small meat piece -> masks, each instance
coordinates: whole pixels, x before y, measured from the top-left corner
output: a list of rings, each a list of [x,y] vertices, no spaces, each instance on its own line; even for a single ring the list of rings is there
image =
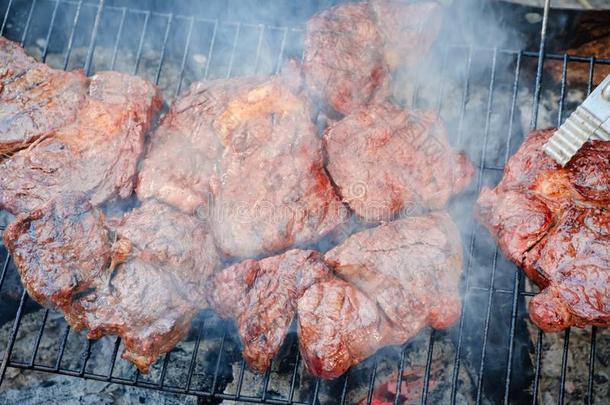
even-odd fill
[[[216,276],[212,291],[213,308],[224,318],[236,318],[243,347],[242,352],[244,359],[253,370],[261,373],[268,369],[274,357],[278,352],[296,312],[297,301],[309,287],[320,281],[331,278],[330,272],[318,253],[313,251],[291,250],[283,254],[263,259],[259,261],[250,259],[226,268]]]
[[[452,326],[460,316],[459,279],[463,269],[462,247],[459,231],[448,214],[439,211],[431,215],[407,218],[395,221],[352,235],[343,243],[326,253],[325,259],[339,277],[353,284],[376,302],[390,321],[395,334],[402,343],[412,337],[427,325],[440,329]]]
[[[389,220],[404,211],[410,211],[417,207],[439,209],[444,207],[451,196],[461,191],[470,183],[474,172],[472,164],[465,155],[454,152],[448,143],[444,124],[432,113],[400,108],[389,103],[379,103],[358,110],[327,128],[324,137],[328,158],[327,168],[343,199],[363,220],[371,222]]]
[[[199,303],[187,301],[181,294],[180,286],[175,283],[171,272],[161,263],[155,263],[136,258],[117,267],[111,280],[106,288],[99,288],[81,297],[66,310],[66,320],[78,331],[88,329],[88,339],[97,339],[107,335],[117,335],[121,337],[125,348],[121,357],[136,365],[141,372],[147,373],[150,367],[162,353],[170,351],[188,332],[193,318],[198,311]]]
[[[276,77],[233,98],[214,122],[215,131],[225,148],[215,174],[211,179],[214,207],[210,220],[217,245],[225,255],[239,257],[255,257],[276,252],[294,245],[298,246],[315,242],[328,234],[345,221],[346,212],[323,167],[322,146],[310,117],[310,109],[307,103],[297,96]]]
[[[200,309],[208,307],[207,285],[219,262],[213,239],[207,232],[205,223],[164,204],[149,200],[123,217],[118,224],[109,225],[115,236],[113,247],[113,275],[109,282],[78,298],[66,311],[66,318],[76,330],[88,329],[88,338],[96,339],[106,335],[119,335],[123,340],[125,347],[122,357],[136,365],[142,372],[146,372],[159,355],[172,349],[188,332],[192,319]]]
[[[368,103],[381,88],[381,93],[387,93],[389,74],[384,58],[382,40],[367,3],[352,3],[339,5],[319,12],[307,22],[304,47],[304,59],[303,66],[306,84],[315,100],[319,100],[338,113],[348,114],[355,109]]]
[[[421,60],[432,45],[440,32],[442,21],[441,6],[433,2],[423,2],[409,3],[398,0],[370,0],[369,5],[373,12],[375,20],[383,41],[385,61],[392,71],[401,66],[411,67]]]
[[[110,262],[111,253],[108,233],[104,226],[104,216],[102,212],[93,208],[85,196],[81,194],[66,194],[40,208],[18,216],[16,220],[8,226],[4,233],[4,243],[13,258],[23,284],[31,297],[41,304],[49,308],[62,308],[69,305],[74,295],[91,287],[104,275]]]
[[[554,133],[554,128],[532,132],[506,166],[503,178],[495,189],[484,188],[477,202],[476,216],[489,230],[498,242],[502,251],[542,288],[541,292],[530,301],[530,318],[544,331],[558,331],[573,326],[583,327],[587,325],[610,326],[610,275],[608,263],[610,216],[606,206],[610,200],[610,147],[607,142],[593,141],[586,143],[564,169],[543,153],[543,145]]]
[[[14,214],[30,211],[66,192],[81,192],[88,195],[94,206],[114,197],[125,198],[131,194],[135,180],[136,166],[144,145],[144,136],[161,104],[157,87],[139,78],[113,72],[102,72],[90,79],[89,94],[82,106],[75,121],[54,131],[0,163],[0,171],[4,175],[0,179],[0,206]]]
[[[528,275],[536,273],[539,277],[538,281],[543,290],[529,302],[529,313],[533,321],[543,329],[550,332],[559,331],[572,326],[584,327],[588,325],[605,326],[610,325],[610,212],[604,209],[592,209],[570,208],[559,218],[558,223],[548,234],[528,255],[524,264]]]
[[[298,331],[300,352],[307,370],[314,376],[329,379],[338,377],[344,373],[352,366],[372,355],[381,347],[399,342],[392,340],[392,333],[386,319],[374,302],[354,286],[340,279],[334,279],[312,285],[298,301]]]
[[[209,292],[206,287],[218,267],[219,257],[212,236],[206,223],[192,216],[186,215],[172,207],[154,200],[150,200],[125,215],[120,223],[112,227],[118,241],[128,241],[132,255],[137,255],[141,261],[149,261],[156,265],[163,264],[163,270],[171,274],[176,284],[180,287],[177,291],[186,300],[202,308],[208,307]]]
[[[508,257],[517,264],[522,263],[527,252],[546,235],[553,224],[553,215],[544,201],[534,195],[528,195],[514,191],[500,192],[486,188],[482,190],[477,203],[477,217],[485,222],[485,224],[495,236]]]
[[[141,200],[153,197],[172,205],[188,213],[193,213],[200,209],[210,209],[210,179],[215,169],[216,164],[222,153],[223,148],[212,126],[216,118],[225,108],[231,99],[241,92],[249,90],[263,80],[256,78],[234,78],[230,79],[195,83],[175,101],[152,136],[150,145],[139,174],[136,192]]]
[[[323,258],[339,278],[318,283],[309,288],[298,302],[299,338],[302,356],[309,371],[317,377],[336,378],[384,346],[403,343],[429,325],[435,328],[449,328],[459,319],[461,308],[459,292],[459,280],[462,270],[462,249],[458,229],[446,213],[436,213],[428,216],[407,218],[354,234],[344,242],[327,253]]]
[[[66,72],[53,69],[29,56],[20,45],[0,36],[0,125],[0,158],[8,156],[18,150],[26,147],[31,143],[57,129],[68,124],[74,120],[87,95],[87,79],[82,71]]]

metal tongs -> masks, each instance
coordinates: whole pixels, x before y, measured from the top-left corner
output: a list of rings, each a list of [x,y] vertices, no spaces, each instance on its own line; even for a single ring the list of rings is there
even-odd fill
[[[545,153],[551,157],[561,166],[565,166],[584,144],[589,140],[597,140],[610,141],[610,74],[604,80],[568,118],[548,141],[544,146]]]

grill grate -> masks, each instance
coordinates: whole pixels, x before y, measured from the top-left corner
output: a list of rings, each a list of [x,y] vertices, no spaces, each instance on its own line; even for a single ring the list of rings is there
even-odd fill
[[[187,353],[181,347],[166,355],[156,364],[152,373],[157,379],[141,376],[134,368],[127,377],[117,355],[121,347],[121,338],[114,338],[102,361],[98,361],[97,343],[92,343],[63,325],[57,340],[56,361],[38,362],[41,344],[46,338],[48,324],[57,317],[53,311],[39,309],[22,288],[17,292],[12,327],[8,334],[0,368],[0,384],[4,380],[7,368],[26,369],[215,399],[274,404],[305,404],[322,402],[329,391],[343,403],[350,402],[352,386],[365,384],[364,402],[370,404],[382,369],[388,362],[397,370],[394,403],[398,405],[403,385],[403,371],[414,365],[407,355],[417,346],[423,351],[421,403],[430,402],[433,394],[434,366],[443,342],[450,341],[455,353],[443,353],[447,363],[449,401],[455,403],[468,399],[477,402],[538,402],[548,349],[543,331],[533,331],[525,312],[525,300],[534,295],[520,271],[503,259],[495,244],[479,225],[467,223],[463,241],[467,255],[463,290],[465,302],[459,324],[449,331],[428,330],[418,338],[395,350],[388,349],[357,367],[335,382],[308,379],[303,370],[294,334],[289,335],[284,354],[265,375],[255,380],[259,388],[249,386],[252,378],[242,359],[235,359],[235,335],[229,324],[216,319],[211,312],[204,312],[194,324]],[[1,34],[18,41],[41,60],[65,69],[81,67],[89,74],[102,69],[116,69],[141,75],[160,85],[168,99],[174,98],[190,81],[255,73],[266,74],[277,72],[286,58],[301,56],[302,28],[230,22],[105,5],[103,0],[96,4],[63,0],[30,0],[25,7],[10,0],[0,2]],[[518,120],[524,116],[524,95],[529,96],[531,128],[535,128],[540,120],[539,110],[543,92],[558,92],[557,121],[558,125],[573,107],[567,101],[570,67],[588,65],[588,80],[583,96],[592,90],[595,67],[610,65],[610,59],[545,53],[544,36],[539,52],[448,46],[442,50],[444,62],[450,58],[453,70],[444,63],[436,91],[416,87],[408,103],[436,109],[457,128],[454,143],[465,149],[478,165],[476,184],[470,196],[472,202],[481,187],[498,180],[505,164],[523,136]],[[587,374],[584,398],[589,403],[595,402],[597,329],[592,327],[588,344],[587,370],[575,370]],[[569,353],[571,331],[567,329],[562,338],[561,364],[556,398],[560,404],[570,399],[566,384],[570,377]],[[29,346],[20,332],[24,318],[34,311],[42,316],[35,337]],[[543,81],[543,64],[562,63],[561,87]],[[4,247],[0,247],[1,264],[0,292],[15,269]],[[66,353],[71,353],[74,339],[80,342],[78,365],[65,366]],[[171,371],[180,360],[185,360],[179,384],[168,380]],[[224,369],[228,364],[235,379],[233,392],[228,392]],[[288,389],[280,393],[275,382],[280,374],[287,375]],[[464,373],[472,378],[472,386],[464,388]],[[481,61],[490,68],[482,73],[477,70]],[[30,355],[20,359],[16,352],[18,348]],[[97,371],[88,367],[96,357]],[[435,100],[427,100],[425,94],[436,94]],[[484,94],[479,103],[473,101],[477,94]],[[457,90],[457,102],[448,102]],[[522,348],[523,335],[530,345]],[[215,341],[212,351],[205,343]],[[481,130],[473,130],[475,122]],[[101,52],[106,59],[96,57]]]

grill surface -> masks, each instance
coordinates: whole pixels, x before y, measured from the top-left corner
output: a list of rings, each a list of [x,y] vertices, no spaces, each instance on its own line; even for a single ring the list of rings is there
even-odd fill
[[[504,259],[487,233],[472,221],[472,204],[481,186],[498,182],[504,165],[521,142],[525,128],[560,124],[579,100],[566,100],[579,85],[569,86],[570,69],[586,66],[590,75],[579,99],[592,90],[594,70],[600,65],[610,65],[610,60],[597,60],[593,57],[545,53],[543,40],[540,51],[518,51],[496,48],[473,48],[457,45],[436,50],[444,62],[435,81],[421,80],[425,85],[405,90],[402,99],[407,104],[436,109],[454,130],[452,142],[466,151],[479,167],[474,186],[460,204],[449,207],[461,226],[467,259],[462,291],[465,304],[459,324],[447,331],[428,330],[402,347],[385,349],[336,381],[328,382],[308,378],[299,359],[296,336],[291,334],[274,366],[263,376],[252,376],[239,356],[237,340],[232,324],[219,321],[210,311],[202,314],[195,323],[188,340],[157,363],[149,376],[143,376],[118,357],[121,339],[107,338],[92,343],[62,324],[60,334],[48,332],[49,324],[58,318],[53,311],[43,310],[29,298],[22,288],[3,294],[2,306],[11,310],[7,337],[0,368],[0,384],[8,368],[33,370],[192,395],[203,398],[274,404],[345,403],[361,398],[371,404],[374,386],[390,374],[396,383],[395,403],[399,403],[403,370],[418,370],[422,374],[421,403],[433,402],[442,397],[453,402],[538,402],[548,354],[555,339],[561,343],[561,362],[555,384],[550,388],[559,404],[581,395],[588,403],[607,401],[608,381],[598,378],[598,330],[591,328],[578,334],[587,336],[585,360],[570,357],[570,338],[577,332],[568,330],[558,337],[536,330],[527,317],[525,301],[535,293],[520,271]],[[108,68],[138,74],[159,84],[169,101],[193,80],[277,72],[285,58],[301,56],[302,28],[216,20],[105,5],[61,0],[34,0],[18,2],[0,0],[0,34],[22,43],[31,54],[55,67],[67,69],[82,68],[89,74]],[[3,245],[0,249],[0,292],[17,273]],[[544,63],[561,63],[563,72],[560,86],[542,77]],[[39,359],[42,343],[56,347],[54,358]],[[552,114],[540,115],[540,101],[550,99],[558,101],[549,108]],[[23,330],[23,320],[39,325],[34,335]],[[573,380],[582,382],[581,386],[565,388]],[[607,351],[608,340],[600,349]],[[571,363],[586,364],[586,369]]]

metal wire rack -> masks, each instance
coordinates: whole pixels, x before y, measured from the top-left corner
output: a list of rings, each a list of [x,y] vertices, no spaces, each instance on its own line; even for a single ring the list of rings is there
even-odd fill
[[[427,330],[413,342],[383,351],[332,383],[308,377],[301,364],[294,334],[290,335],[280,357],[264,376],[252,376],[236,351],[236,339],[229,323],[220,321],[210,312],[203,313],[194,324],[187,343],[159,360],[149,377],[140,374],[117,357],[122,341],[115,337],[105,353],[95,349],[103,343],[89,341],[63,324],[55,338],[55,358],[40,360],[41,343],[47,338],[48,324],[54,320],[54,312],[39,308],[21,287],[16,291],[14,304],[4,301],[2,305],[15,310],[6,338],[0,371],[0,385],[8,368],[32,370],[197,396],[201,398],[260,403],[283,404],[347,403],[354,401],[353,386],[361,386],[362,403],[371,403],[378,380],[388,367],[395,371],[389,374],[395,383],[394,404],[401,403],[404,371],[417,366],[421,371],[420,403],[432,402],[435,391],[445,391],[448,402],[539,402],[548,352],[547,335],[530,325],[525,309],[525,301],[534,294],[519,271],[503,258],[485,230],[473,223],[467,211],[460,222],[467,259],[463,287],[464,306],[459,324],[448,331]],[[302,28],[224,21],[105,5],[103,0],[98,3],[64,0],[4,1],[0,1],[0,33],[22,44],[42,61],[63,69],[83,68],[87,75],[99,70],[116,69],[140,75],[159,84],[168,99],[174,98],[188,83],[201,79],[277,72],[286,58],[301,56]],[[555,124],[561,123],[571,108],[565,97],[575,86],[570,83],[570,70],[586,67],[589,79],[584,85],[583,96],[593,89],[595,69],[610,65],[610,59],[547,53],[545,49],[549,4],[547,0],[542,24],[540,48],[535,51],[447,46],[441,51],[443,62],[435,91],[415,87],[406,103],[436,109],[456,130],[451,141],[467,151],[478,167],[475,184],[466,199],[472,203],[482,185],[494,183],[500,178],[504,165],[521,141],[529,113],[529,128],[538,127],[540,103],[547,92],[556,93]],[[565,389],[574,374],[582,375],[583,387],[576,387],[587,403],[607,401],[608,381],[600,388],[596,377],[598,329],[590,328],[586,345],[587,358],[579,362],[587,367],[570,367],[570,329],[562,333],[560,371],[554,387],[558,404],[571,401],[575,389]],[[0,292],[16,271],[4,247],[0,247]],[[558,84],[542,76],[547,63],[561,64],[561,79]],[[25,317],[36,316],[39,327],[34,334],[22,331]],[[424,355],[414,359],[409,354],[417,349]],[[69,361],[65,359],[70,353],[79,353]],[[435,367],[437,363],[444,365],[440,374]],[[275,383],[283,375],[284,385]]]

